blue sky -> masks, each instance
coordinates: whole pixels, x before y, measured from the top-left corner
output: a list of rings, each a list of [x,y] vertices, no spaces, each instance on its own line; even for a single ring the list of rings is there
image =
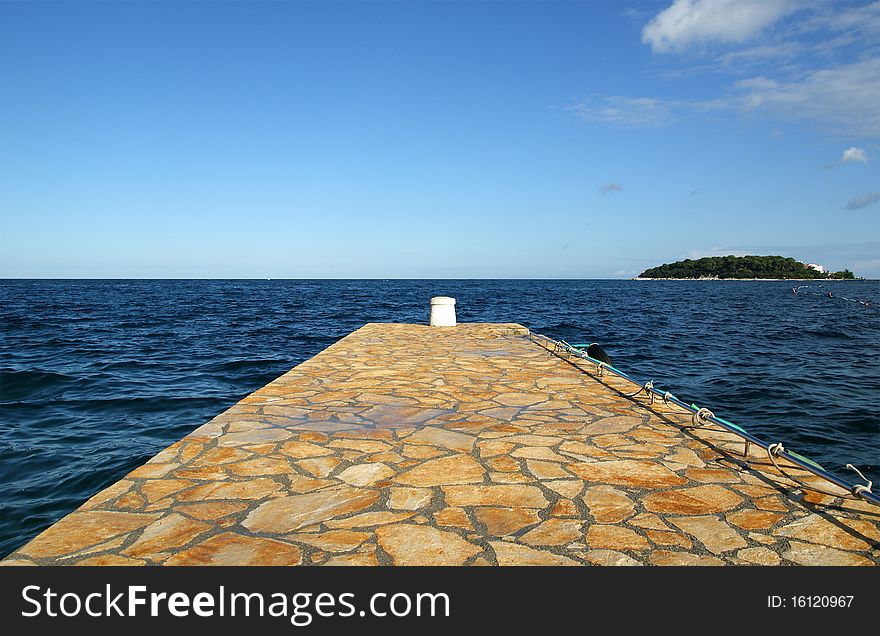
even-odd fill
[[[807,3],[785,0],[683,0],[641,3],[432,3],[8,2],[0,5],[0,276],[147,278],[495,277],[610,278],[633,276],[647,267],[688,257],[734,253],[780,254],[880,278],[880,2]]]

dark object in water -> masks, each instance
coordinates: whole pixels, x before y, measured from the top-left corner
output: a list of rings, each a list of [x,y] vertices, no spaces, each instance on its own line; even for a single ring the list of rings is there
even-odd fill
[[[587,355],[594,359],[598,360],[610,366],[613,366],[613,362],[609,355],[596,343],[591,343],[587,349]]]

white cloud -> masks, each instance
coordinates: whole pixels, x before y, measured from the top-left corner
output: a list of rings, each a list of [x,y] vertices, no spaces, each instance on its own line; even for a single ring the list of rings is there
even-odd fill
[[[672,121],[671,104],[662,100],[651,98],[637,98],[618,96],[594,96],[568,108],[584,120],[592,122],[638,127],[653,127],[665,125]]]
[[[675,0],[643,27],[642,39],[656,51],[682,50],[696,44],[727,43],[733,46],[701,48],[704,60],[687,68],[672,69],[672,77],[700,73],[716,73],[739,76],[739,81],[728,83],[723,90],[705,99],[667,99],[643,94],[639,96],[595,94],[567,108],[586,122],[627,127],[660,127],[689,120],[707,113],[738,113],[765,117],[772,122],[806,121],[820,131],[851,139],[880,137],[880,13],[880,0],[865,4],[812,4],[797,0]],[[783,19],[797,10],[797,19]],[[841,161],[864,161],[853,156]],[[744,41],[759,35],[759,40]]]
[[[789,0],[675,0],[672,5],[654,17],[642,30],[642,42],[650,44],[654,52],[680,51],[691,45],[713,42],[733,43],[742,42],[754,37],[786,15],[797,9],[799,5]]]
[[[855,147],[851,147],[843,151],[841,159],[841,163],[857,162],[868,163],[868,153],[863,149]]]
[[[806,47],[800,43],[794,42],[783,42],[774,44],[761,44],[725,53],[719,57],[717,61],[720,67],[727,69],[734,68],[740,69],[747,67],[771,63],[786,62],[804,53]]]
[[[834,6],[830,4],[816,5],[817,13],[799,22],[799,29],[805,31],[812,31],[826,29],[833,31],[864,31],[870,33],[880,32],[880,0],[872,3],[861,5],[855,5],[850,3]]]
[[[667,126],[683,115],[724,110],[732,106],[726,98],[707,100],[668,100],[656,98],[595,95],[566,108],[588,122],[607,124],[624,127],[644,128]]]
[[[880,136],[880,57],[810,72],[799,79],[783,82],[760,77],[738,82],[734,87],[741,91],[741,103],[744,110],[767,110],[786,117],[815,120],[830,128],[853,135]]]
[[[801,120],[813,122],[823,129],[853,137],[880,137],[880,56],[852,63],[810,71],[796,78],[785,81],[759,76],[741,80],[735,83],[729,92],[717,98],[706,100],[669,100],[647,97],[632,98],[621,96],[593,96],[569,108],[581,118],[590,122],[632,127],[657,127],[671,124],[677,120],[713,112],[738,111],[744,113],[764,114],[787,120]],[[854,157],[845,160],[861,160]]]
[[[879,201],[880,201],[880,192],[871,192],[852,199],[846,204],[845,208],[849,210],[855,210],[863,208]]]
[[[606,194],[610,193],[623,191],[623,185],[616,183],[607,183],[600,186],[599,190],[602,194]]]

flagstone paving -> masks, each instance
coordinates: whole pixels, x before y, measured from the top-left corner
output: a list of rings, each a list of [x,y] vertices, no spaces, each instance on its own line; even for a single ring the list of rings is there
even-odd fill
[[[739,564],[870,565],[880,563],[880,509],[821,481],[815,483],[842,496],[803,493],[780,476],[755,446],[746,459],[741,439],[711,427],[694,427],[689,414],[671,405],[625,396],[634,386],[581,361],[558,358],[516,324],[460,324],[452,329],[398,324],[368,324],[236,404],[101,492],[8,557],[3,564],[150,565],[706,565]],[[810,481],[813,477],[790,466],[788,470]]]

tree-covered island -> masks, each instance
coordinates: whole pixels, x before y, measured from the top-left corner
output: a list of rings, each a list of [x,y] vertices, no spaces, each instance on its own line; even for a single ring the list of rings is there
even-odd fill
[[[836,272],[828,272],[819,266],[800,262],[794,259],[780,256],[736,256],[730,255],[721,257],[706,257],[694,260],[689,259],[648,269],[639,275],[637,279],[855,279],[854,273],[846,269]]]

